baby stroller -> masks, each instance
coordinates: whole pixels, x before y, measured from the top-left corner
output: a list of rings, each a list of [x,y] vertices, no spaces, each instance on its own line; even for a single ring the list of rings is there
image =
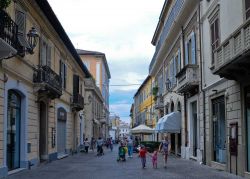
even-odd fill
[[[125,147],[124,146],[120,146],[118,150],[118,155],[117,162],[120,161],[126,161],[125,155],[126,153]]]

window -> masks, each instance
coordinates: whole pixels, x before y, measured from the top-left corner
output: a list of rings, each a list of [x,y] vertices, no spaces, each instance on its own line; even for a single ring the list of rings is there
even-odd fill
[[[214,64],[214,52],[219,45],[220,41],[219,32],[219,20],[217,16],[211,23],[210,25],[211,39],[212,55],[212,64]]]
[[[180,72],[181,66],[181,56],[180,49],[178,49],[177,54],[176,58],[175,56],[176,64],[176,71],[177,73]]]
[[[247,20],[250,16],[250,1],[249,0],[245,0],[245,8],[246,14],[246,18]]]
[[[24,56],[25,54],[25,48],[29,48],[29,46],[26,40],[26,13],[22,10],[20,9],[22,8],[18,8],[17,10],[16,8],[15,15],[15,19],[16,17],[15,21],[18,27],[18,40],[23,49],[21,50],[23,53],[24,54],[20,54]]]
[[[66,88],[66,81],[67,77],[66,79],[67,73],[67,67],[65,63],[61,60],[60,61],[60,75],[62,83],[62,86],[65,90]]]
[[[44,38],[40,38],[40,65],[43,66],[49,66],[50,68],[51,64],[51,46],[48,44]]]
[[[196,61],[196,41],[195,34],[193,31],[188,38],[188,39],[185,43],[185,60],[184,62],[185,66],[189,64],[194,64],[198,63]]]

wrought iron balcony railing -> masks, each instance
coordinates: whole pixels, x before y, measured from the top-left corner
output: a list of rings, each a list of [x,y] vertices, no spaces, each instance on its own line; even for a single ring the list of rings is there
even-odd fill
[[[0,39],[1,39],[6,43],[14,49],[9,51],[11,52],[5,52],[10,54],[11,53],[16,53],[16,49],[18,48],[18,38],[17,34],[18,30],[18,26],[16,24],[11,18],[4,10],[0,10]],[[7,56],[7,55],[8,54],[4,55]]]
[[[60,76],[55,72],[48,66],[38,66],[38,68],[39,69],[35,70],[33,77],[33,82],[35,83],[36,91],[43,93],[47,95],[52,99],[59,98],[62,94],[62,84]]]
[[[71,105],[73,110],[78,111],[82,110],[84,107],[84,97],[80,94],[73,94],[72,101]]]
[[[173,6],[166,22],[164,25],[163,29],[160,36],[159,40],[156,46],[155,52],[149,67],[149,71],[151,71],[153,67],[157,60],[158,59],[156,59],[160,50],[162,45],[166,39],[175,20],[181,11],[184,3],[184,0],[176,0],[175,4]]]

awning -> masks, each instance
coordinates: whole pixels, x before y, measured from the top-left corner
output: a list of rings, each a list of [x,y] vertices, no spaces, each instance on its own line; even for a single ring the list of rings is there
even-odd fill
[[[170,113],[166,115],[159,119],[159,121],[157,123],[155,130],[160,133],[166,132],[171,133],[180,133],[181,131],[181,112],[173,112],[171,113]]]
[[[154,129],[151,128],[143,124],[142,124],[138,126],[132,129],[131,128],[131,133],[133,134],[137,134],[135,133],[140,134],[153,134],[155,132]]]

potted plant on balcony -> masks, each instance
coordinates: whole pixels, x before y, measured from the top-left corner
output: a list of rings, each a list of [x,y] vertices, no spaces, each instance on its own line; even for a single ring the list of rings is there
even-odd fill
[[[154,99],[156,102],[158,90],[158,86],[154,86],[156,87],[153,87],[152,91],[153,97],[154,95]]]
[[[0,10],[6,9],[10,4],[11,2],[11,0],[0,0]]]

